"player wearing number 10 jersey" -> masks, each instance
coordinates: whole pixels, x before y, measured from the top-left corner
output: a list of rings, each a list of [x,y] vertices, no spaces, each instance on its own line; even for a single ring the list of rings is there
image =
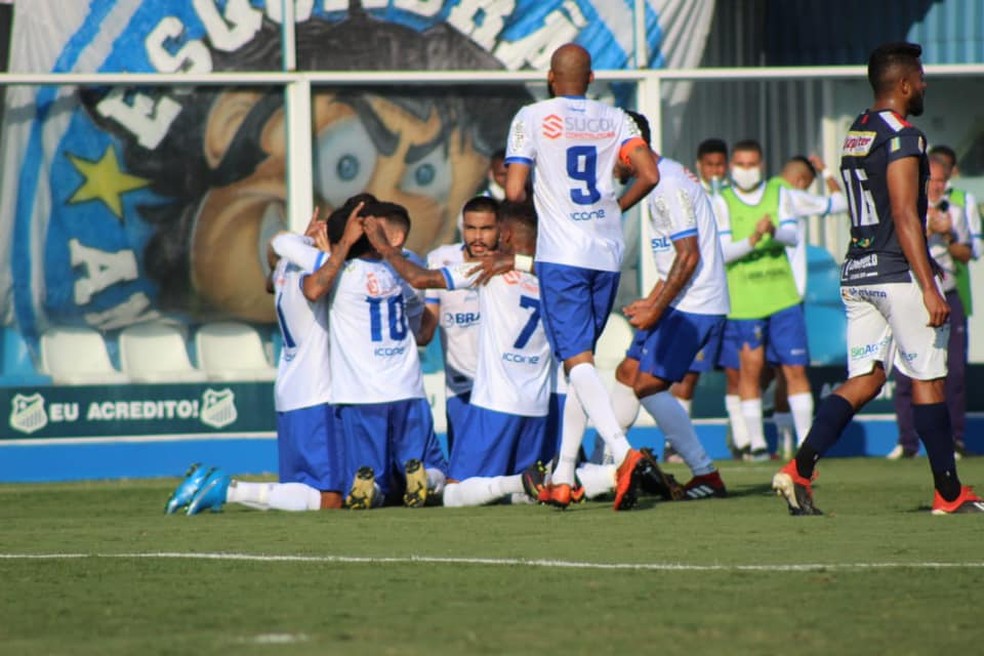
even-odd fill
[[[366,467],[371,468],[380,494],[373,496],[375,506],[391,493],[401,493],[404,488],[404,465],[416,460],[436,475],[447,467],[434,435],[432,415],[424,393],[420,363],[414,336],[408,324],[401,280],[371,247],[364,236],[349,251],[345,266],[336,279],[329,301],[329,330],[332,402],[345,439],[347,470],[351,475]],[[362,210],[362,215],[384,217],[391,212],[407,212],[395,203],[371,203]],[[347,218],[336,214],[329,220],[329,236],[333,239],[343,232]]]
[[[548,82],[553,98],[524,107],[514,118],[508,137],[506,195],[509,201],[526,201],[526,183],[532,171],[534,199],[539,222],[536,250],[536,271],[540,280],[543,321],[554,353],[564,364],[570,386],[620,467],[614,508],[620,509],[642,454],[632,449],[620,428],[607,391],[594,366],[593,352],[613,306],[624,248],[620,213],[646,196],[660,179],[654,155],[640,136],[638,129],[624,111],[584,97],[593,78],[590,55],[578,45],[566,44],[552,54]],[[548,502],[561,507],[569,504],[580,440],[574,433],[565,432]],[[613,172],[618,158],[628,160],[637,176],[621,198],[615,198]]]

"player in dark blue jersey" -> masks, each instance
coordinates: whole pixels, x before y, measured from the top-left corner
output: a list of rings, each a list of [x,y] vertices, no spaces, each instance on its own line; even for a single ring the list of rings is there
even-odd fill
[[[920,60],[920,45],[895,42],[877,47],[868,61],[868,78],[874,92],[874,105],[855,120],[843,143],[841,171],[849,202],[851,221],[851,242],[842,268],[841,289],[848,320],[848,379],[820,404],[812,428],[796,456],[773,477],[773,488],[784,497],[792,515],[822,515],[814,504],[811,485],[817,461],[838,439],[856,412],[880,392],[892,363],[913,380],[914,424],[927,452],[934,478],[933,513],[984,512],[984,502],[968,487],[961,486],[956,472],[950,419],[944,399],[949,310],[935,268],[930,259],[925,236],[926,186],[929,175],[925,136],[905,119],[922,114],[926,85]]]

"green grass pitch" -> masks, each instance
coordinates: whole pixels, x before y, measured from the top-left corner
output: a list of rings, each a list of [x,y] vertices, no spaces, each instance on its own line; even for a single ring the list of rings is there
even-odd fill
[[[163,516],[163,504],[178,479],[65,484],[0,486],[0,654],[172,654],[182,656],[209,654],[689,654],[979,654],[984,637],[981,603],[984,598],[984,515],[934,517],[927,512],[932,495],[927,461],[833,460],[823,462],[815,496],[826,517],[792,518],[767,486],[778,464],[720,463],[733,497],[682,504],[642,500],[637,510],[615,514],[607,503],[588,503],[563,512],[544,507],[433,508],[286,514],[228,506],[221,514]],[[964,483],[984,482],[984,458],[959,463]],[[668,468],[684,479],[681,467]]]

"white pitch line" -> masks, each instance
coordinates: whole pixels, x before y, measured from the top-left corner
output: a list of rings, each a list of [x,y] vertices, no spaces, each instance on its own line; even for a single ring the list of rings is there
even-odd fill
[[[51,560],[88,558],[105,559],[180,559],[230,561],[302,563],[475,565],[571,569],[598,570],[721,572],[736,571],[779,572],[807,572],[841,570],[914,569],[984,569],[984,562],[909,562],[742,564],[632,563],[612,563],[534,559],[413,556],[405,557],[380,557],[325,555],[272,555],[239,553],[145,552],[141,553],[100,553],[0,554],[0,560]]]

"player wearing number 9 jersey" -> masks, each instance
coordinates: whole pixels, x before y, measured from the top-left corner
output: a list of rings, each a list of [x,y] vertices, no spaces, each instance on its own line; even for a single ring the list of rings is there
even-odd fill
[[[407,320],[402,281],[371,247],[364,235],[349,251],[344,267],[337,278],[329,300],[329,350],[332,375],[331,396],[345,441],[347,470],[352,476],[365,466],[371,468],[380,494],[374,496],[376,506],[391,493],[401,493],[405,487],[404,468],[409,461],[418,461],[437,478],[447,465],[434,436],[432,415],[424,391],[417,347]],[[400,205],[379,202],[370,204],[362,210],[361,215],[385,217],[392,212],[407,214]],[[333,242],[344,231],[346,218],[335,213],[329,221],[329,235]]]
[[[594,366],[593,353],[615,299],[624,247],[620,214],[646,196],[660,179],[654,155],[640,136],[638,129],[624,111],[584,97],[593,77],[590,54],[577,44],[566,44],[552,54],[548,82],[553,98],[524,107],[514,118],[508,137],[506,195],[509,201],[525,201],[527,180],[533,171],[533,193],[539,222],[536,250],[536,271],[540,280],[543,321],[554,353],[564,364],[571,387],[620,467],[615,506],[618,510],[631,486],[632,473],[643,457],[640,452],[632,450],[612,410],[610,397]],[[569,504],[579,443],[572,435],[562,440],[561,452],[553,478],[558,487],[549,502],[560,507]],[[613,173],[618,158],[628,161],[637,176],[620,199],[615,197]]]

